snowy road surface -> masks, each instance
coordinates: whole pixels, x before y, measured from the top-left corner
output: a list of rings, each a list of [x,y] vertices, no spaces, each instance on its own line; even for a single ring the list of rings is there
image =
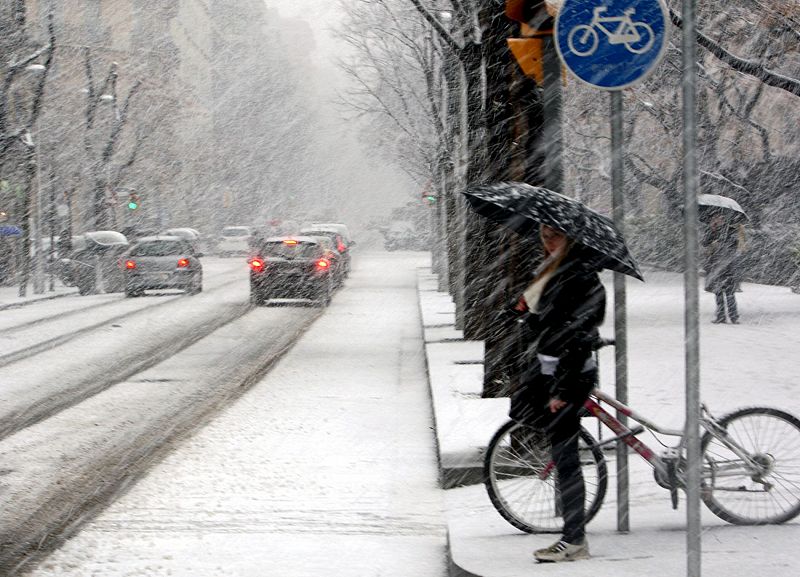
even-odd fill
[[[120,576],[125,575],[190,576],[396,575],[440,576],[445,575],[445,536],[442,496],[437,484],[436,459],[416,297],[416,267],[429,263],[425,255],[376,253],[357,255],[351,277],[330,306],[263,380],[174,451],[110,507],[40,565],[31,575]],[[137,431],[142,425],[124,421],[125,412],[116,402],[102,403],[114,389],[127,388],[127,405],[148,404],[147,397],[168,386],[185,389],[187,382],[174,383],[176,374],[193,372],[186,365],[171,375],[156,367],[137,382],[118,385],[30,429],[40,429],[40,443],[33,446],[46,462],[47,441],[94,424],[91,416],[119,415],[118,430]],[[258,315],[287,315],[276,320],[279,326],[291,324],[293,316],[314,313],[314,308],[275,307],[254,310],[214,335],[229,329],[227,351],[243,348],[263,334],[263,323],[254,322]],[[10,446],[16,435],[2,443],[0,455],[11,456],[30,451],[26,445]],[[199,348],[188,364],[214,353]],[[382,309],[378,298],[392,300],[395,306]],[[203,346],[205,338],[186,351]],[[103,432],[93,442],[103,444]],[[85,404],[92,408],[77,412]]]

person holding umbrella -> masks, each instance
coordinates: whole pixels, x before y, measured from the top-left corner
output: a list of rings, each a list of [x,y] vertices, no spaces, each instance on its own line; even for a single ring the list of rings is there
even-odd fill
[[[592,343],[599,338],[598,328],[605,316],[605,291],[599,279],[596,266],[586,256],[581,247],[559,230],[543,224],[540,233],[545,259],[536,272],[532,282],[519,298],[514,308],[525,315],[535,341],[529,344],[536,352],[523,378],[524,402],[529,424],[543,431],[549,442],[556,467],[559,492],[564,521],[563,536],[551,546],[533,552],[536,559],[545,563],[589,558],[589,550],[585,532],[584,510],[585,490],[578,449],[580,422],[579,411],[597,381],[597,368],[592,355]]]
[[[474,187],[464,193],[473,209],[480,214],[522,235],[538,235],[545,255],[529,285],[516,300],[513,310],[524,318],[530,328],[528,364],[521,380],[521,387],[512,397],[510,416],[540,430],[549,442],[557,471],[558,492],[564,524],[562,537],[552,545],[534,552],[535,559],[541,562],[558,562],[590,558],[585,529],[585,489],[579,454],[580,409],[597,382],[598,371],[592,352],[605,316],[605,291],[598,274],[599,269],[608,268],[642,279],[640,271],[613,222],[574,199],[546,189],[517,182],[502,182]]]
[[[710,218],[707,230],[703,237],[702,243],[706,250],[706,290],[714,293],[716,305],[715,317],[711,322],[716,324],[725,323],[728,318],[732,324],[739,324],[739,314],[735,295],[739,274],[738,257],[739,237],[737,227],[721,213],[717,213]]]

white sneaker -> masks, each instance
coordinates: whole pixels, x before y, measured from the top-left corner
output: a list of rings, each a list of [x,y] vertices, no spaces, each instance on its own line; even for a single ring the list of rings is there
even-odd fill
[[[549,547],[537,550],[533,553],[536,560],[540,562],[551,562],[572,561],[586,559],[590,558],[588,543],[585,538],[582,543],[577,544],[573,544],[560,540]]]

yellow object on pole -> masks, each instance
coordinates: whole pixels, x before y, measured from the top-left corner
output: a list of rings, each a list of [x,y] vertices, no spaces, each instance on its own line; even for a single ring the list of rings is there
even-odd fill
[[[537,84],[542,85],[544,81],[544,69],[543,44],[544,40],[541,38],[507,38],[509,48],[525,74],[530,77],[534,78]]]

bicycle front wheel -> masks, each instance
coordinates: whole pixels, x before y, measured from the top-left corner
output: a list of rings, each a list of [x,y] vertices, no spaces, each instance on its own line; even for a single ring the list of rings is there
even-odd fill
[[[800,514],[800,420],[786,412],[771,408],[752,407],[738,410],[721,418],[717,423],[724,429],[724,433],[706,432],[702,440],[703,479],[701,493],[702,500],[714,514],[728,522],[741,525],[776,524],[788,521]]]
[[[510,420],[497,431],[488,446],[484,464],[484,480],[490,500],[498,512],[513,526],[528,533],[561,533],[563,524],[557,486],[557,475],[548,439],[542,431]],[[586,490],[585,511],[587,523],[596,515],[602,504],[607,486],[607,469],[602,451],[588,432],[581,427],[579,442],[581,466]]]

